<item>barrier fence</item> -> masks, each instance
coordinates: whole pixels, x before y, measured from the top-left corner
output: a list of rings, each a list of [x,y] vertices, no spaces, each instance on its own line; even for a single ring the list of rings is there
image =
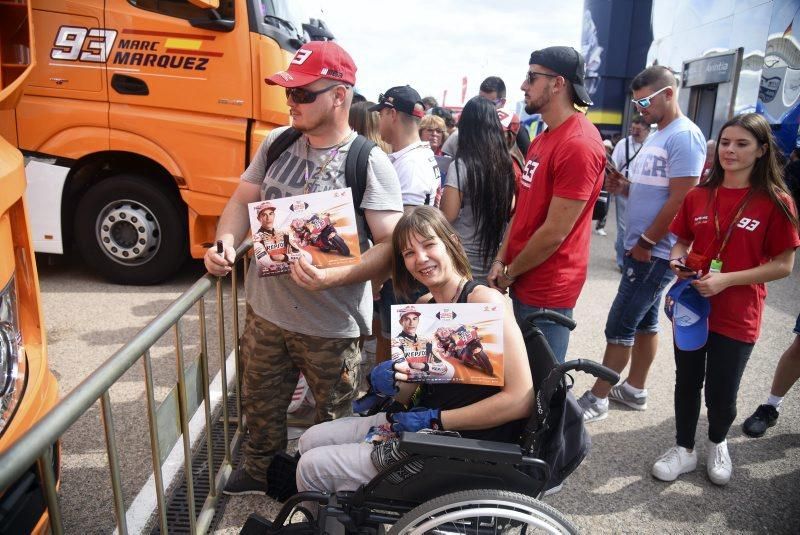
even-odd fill
[[[239,344],[238,277],[236,268],[241,260],[246,275],[247,266],[246,255],[252,243],[248,240],[237,249],[236,265],[229,278],[218,278],[208,274],[202,277],[65,397],[24,435],[0,456],[0,489],[8,489],[32,464],[36,462],[49,514],[52,534],[61,535],[64,529],[57,491],[58,476],[53,463],[54,445],[64,433],[99,400],[113,492],[113,500],[118,534],[127,535],[128,529],[121,482],[118,450],[115,439],[113,415],[109,390],[128,370],[141,360],[144,367],[148,422],[160,533],[169,533],[162,467],[164,445],[159,439],[159,411],[167,402],[156,405],[150,349],[172,328],[175,338],[175,359],[177,375],[177,409],[183,449],[183,472],[187,488],[190,532],[198,534],[206,532],[213,518],[221,492],[232,469],[232,446],[237,444],[243,433],[239,387]],[[221,405],[224,439],[224,454],[222,464],[215,468],[211,435],[212,413],[209,383],[205,298],[215,288],[222,397]],[[209,480],[209,492],[199,512],[195,512],[195,502],[189,422],[194,405],[204,407]],[[236,419],[230,422],[228,412],[228,390],[223,289],[226,280],[230,281],[234,340]],[[199,381],[193,383],[191,370],[187,370],[184,359],[181,319],[197,305],[200,333]],[[186,385],[202,388],[202,392],[190,397]],[[231,423],[236,425],[231,435]]]

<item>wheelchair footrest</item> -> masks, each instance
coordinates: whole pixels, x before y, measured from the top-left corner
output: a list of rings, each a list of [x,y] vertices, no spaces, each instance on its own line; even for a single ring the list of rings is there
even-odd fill
[[[245,523],[240,530],[239,535],[265,535],[272,527],[272,522],[255,513],[251,513],[248,517]]]

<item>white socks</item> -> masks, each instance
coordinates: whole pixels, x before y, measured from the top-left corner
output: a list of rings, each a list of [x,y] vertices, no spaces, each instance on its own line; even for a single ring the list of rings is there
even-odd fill
[[[641,389],[634,387],[629,383],[625,381],[622,386],[629,393],[635,397],[638,397],[642,395],[647,393],[646,389]]]
[[[772,406],[778,411],[780,411],[780,407],[783,399],[783,397],[773,396],[775,395],[770,394],[767,400],[767,404],[771,405]]]

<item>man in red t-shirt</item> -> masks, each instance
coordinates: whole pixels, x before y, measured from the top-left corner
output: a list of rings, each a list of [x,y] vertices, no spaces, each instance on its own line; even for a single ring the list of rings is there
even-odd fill
[[[602,186],[606,157],[599,132],[576,107],[592,105],[584,84],[584,59],[574,48],[557,46],[535,51],[531,55],[528,74],[521,87],[525,94],[525,107],[527,114],[540,113],[549,128],[534,139],[529,147],[515,212],[500,250],[488,276],[489,285],[504,292],[510,286],[515,315],[521,326],[526,325],[525,318],[536,311],[553,310],[570,317],[586,278],[593,206]],[[533,322],[541,329],[558,360],[564,362],[569,339],[569,328],[540,317]]]

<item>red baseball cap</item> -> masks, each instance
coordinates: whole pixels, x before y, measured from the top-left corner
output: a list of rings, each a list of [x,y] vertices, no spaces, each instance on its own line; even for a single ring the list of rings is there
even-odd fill
[[[312,41],[305,44],[298,50],[285,71],[281,71],[265,79],[266,84],[292,88],[307,85],[322,78],[332,79],[348,85],[355,85],[357,68],[352,58],[343,48],[333,41]]]

